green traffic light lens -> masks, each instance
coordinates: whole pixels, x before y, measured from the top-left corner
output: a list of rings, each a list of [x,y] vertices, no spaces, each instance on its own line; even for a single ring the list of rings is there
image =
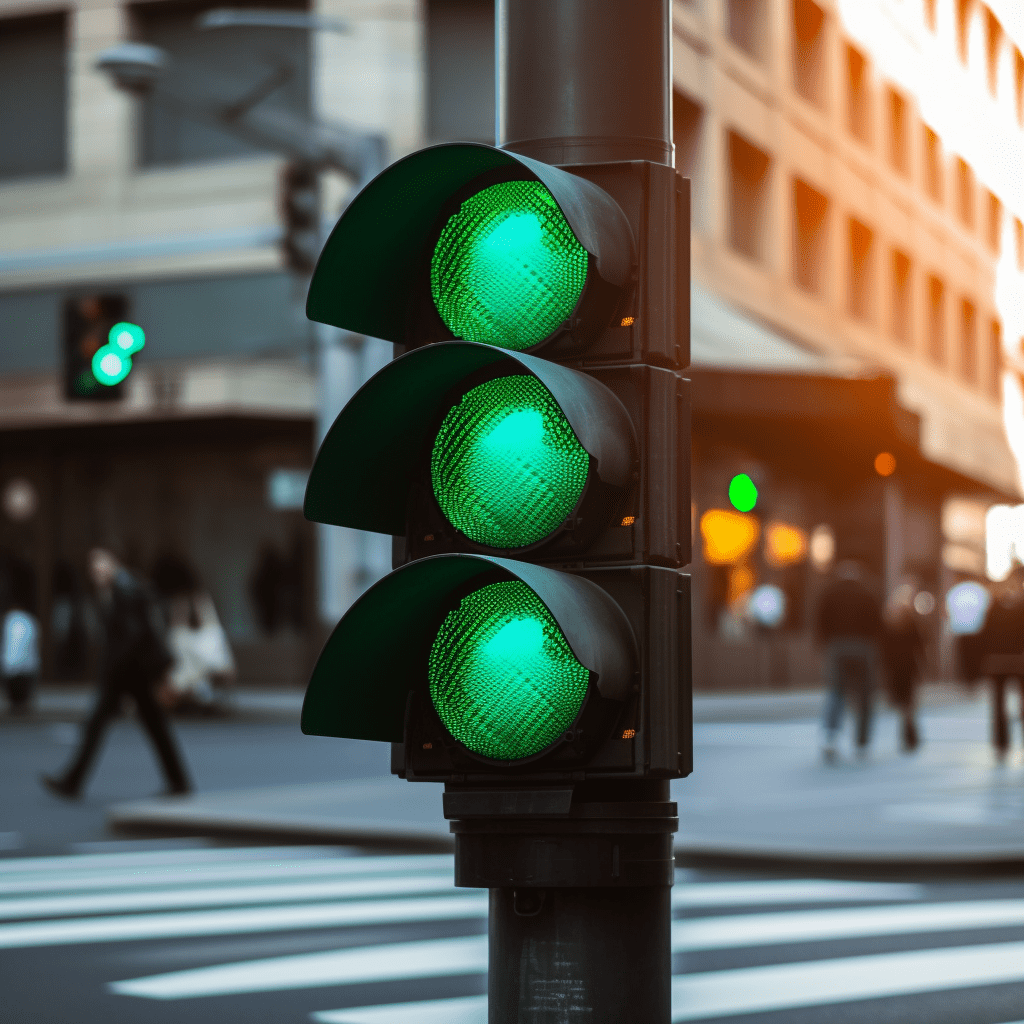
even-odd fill
[[[527,349],[551,335],[573,312],[584,289],[589,259],[547,188],[538,181],[511,181],[490,186],[466,199],[446,224],[435,247],[430,267],[431,293],[440,317],[455,337],[517,350]]]
[[[93,357],[91,365],[94,376],[99,383],[106,386],[113,386],[121,382],[130,372],[132,365],[130,357],[109,344],[103,346],[97,350]]]
[[[551,393],[533,376],[518,375],[496,378],[471,389],[447,413],[435,439],[431,456],[431,478],[435,498],[447,520],[473,542],[499,549],[519,548],[538,542],[551,534],[576,507],[585,487],[589,470],[589,457]]]
[[[749,475],[742,473],[734,476],[730,482],[728,494],[730,501],[737,510],[743,512],[749,512],[755,507],[758,495],[757,487]]]
[[[519,580],[490,584],[468,595],[445,617],[431,647],[428,665],[429,690],[436,711],[449,732],[470,751],[497,760],[519,760],[544,750],[572,725],[585,700],[590,672],[576,658],[555,619],[533,591]]]
[[[124,355],[130,356],[143,348],[145,344],[145,334],[141,327],[135,324],[127,322],[119,322],[112,327],[108,334],[108,344]]]

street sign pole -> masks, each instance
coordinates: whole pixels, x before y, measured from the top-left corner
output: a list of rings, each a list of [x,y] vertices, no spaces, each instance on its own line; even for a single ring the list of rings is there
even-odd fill
[[[488,1024],[553,1024],[584,1019],[603,1024],[631,1021],[668,1024],[671,1014],[670,890],[674,875],[672,835],[677,828],[676,805],[669,801],[668,779],[586,779],[561,788],[508,787],[490,791],[446,785],[444,807],[456,837],[456,885],[490,888]],[[498,100],[496,144],[503,149],[564,167],[630,161],[672,165],[671,116],[671,1],[657,0],[638,4],[622,0],[497,0],[496,13]],[[688,636],[680,637],[676,657],[689,663]],[[648,282],[648,288],[673,287],[673,282]]]

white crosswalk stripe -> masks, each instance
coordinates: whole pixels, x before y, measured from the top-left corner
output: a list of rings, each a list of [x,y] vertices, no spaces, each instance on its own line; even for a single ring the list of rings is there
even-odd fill
[[[324,989],[328,1008],[354,986],[414,985],[427,980],[464,979],[451,995],[482,984],[487,969],[486,892],[453,888],[451,856],[362,856],[350,851],[302,848],[224,849],[112,853],[0,860],[0,950],[241,935],[265,936],[272,952],[276,933],[339,930],[315,951],[224,962],[223,953],[201,966],[109,980],[109,992],[137,999],[166,1001]],[[1024,899],[941,898],[919,885],[808,879],[706,881],[705,877],[681,871],[673,893],[672,952],[708,955],[729,950],[728,967],[677,974],[673,979],[673,1021],[696,1021],[1004,984],[1024,984]],[[444,996],[437,999],[320,1010],[312,1015],[319,1024],[483,1024],[487,1017],[485,996]],[[850,948],[830,949],[828,943],[898,938],[896,951],[850,954]],[[758,950],[779,949],[765,965]],[[353,931],[346,942],[345,930],[371,927],[371,933]],[[1010,930],[987,938],[983,929]]]

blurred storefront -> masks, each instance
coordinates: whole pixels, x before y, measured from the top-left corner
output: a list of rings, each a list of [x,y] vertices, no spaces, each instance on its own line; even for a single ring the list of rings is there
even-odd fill
[[[859,561],[880,603],[903,580],[911,581],[920,597],[917,604],[929,634],[929,667],[936,674],[950,662],[938,598],[958,579],[983,577],[982,549],[968,556],[948,537],[968,512],[1011,497],[1010,493],[928,458],[922,451],[921,418],[902,404],[893,375],[856,359],[815,354],[696,285],[692,288],[694,672],[704,689],[768,689],[817,685],[821,675],[813,635],[814,611],[832,566],[845,558]],[[961,510],[955,523],[949,509]]]

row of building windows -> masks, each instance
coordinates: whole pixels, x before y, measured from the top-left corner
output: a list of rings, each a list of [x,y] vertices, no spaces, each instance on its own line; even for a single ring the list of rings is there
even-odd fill
[[[732,250],[753,261],[763,263],[767,258],[767,232],[771,157],[732,130],[728,134],[728,238]],[[831,261],[828,245],[830,199],[801,178],[794,178],[791,201],[793,232],[792,280],[807,293],[820,296],[824,293],[826,269]],[[879,243],[874,229],[851,215],[845,224],[847,267],[846,311],[853,320],[868,324],[875,324],[881,290],[878,286]],[[1002,344],[1000,323],[993,318],[988,327],[989,357],[986,362],[986,381],[979,378],[978,303],[968,295],[959,297],[959,357],[954,367],[968,386],[983,385],[992,398],[999,398],[1002,367]],[[898,344],[910,350],[914,346],[913,327],[914,274],[910,255],[894,247],[888,254],[889,334]],[[927,277],[926,355],[938,366],[950,365],[945,327],[950,290],[938,274]]]
[[[998,20],[987,7],[973,0],[956,0],[956,49],[962,64],[978,64],[983,50],[985,76],[991,95],[996,99],[1000,94],[1001,83],[1011,77],[1017,120],[1024,127],[1024,54],[1010,42]],[[790,13],[794,87],[803,98],[822,108],[827,104],[826,28],[827,16],[824,8],[813,0],[792,0]],[[770,22],[770,0],[726,0],[726,34],[731,42],[757,63],[766,64],[769,57]],[[866,65],[863,55],[855,47],[848,47],[847,58],[851,95],[856,96],[867,84]],[[934,32],[938,29],[936,0],[922,0],[925,24]],[[1001,74],[1001,62],[1005,59],[1009,66],[1010,75]]]
[[[951,204],[961,224],[970,231],[980,228],[987,245],[998,254],[1001,242],[1002,204],[994,194],[984,188],[982,203],[977,200],[978,187],[972,167],[959,155],[948,162],[938,134],[928,125],[920,123],[921,176],[925,192],[936,205],[946,205],[948,184],[952,186]],[[812,0],[793,0],[794,84],[798,94],[822,107],[825,101],[824,41],[825,11]],[[845,44],[846,97],[845,118],[848,135],[868,148],[875,144],[877,114],[874,108],[868,57],[853,44]],[[910,179],[912,172],[914,122],[910,100],[894,87],[886,85],[883,109],[886,160],[897,173]],[[730,0],[727,10],[729,34],[733,42],[756,60],[766,60],[768,23],[768,0]],[[1004,38],[998,22],[985,7],[982,11],[987,29],[987,49],[994,61]],[[1024,117],[1024,57],[1013,48],[1018,117]],[[971,5],[968,0],[958,0],[958,18],[966,27]],[[996,79],[994,62],[989,78],[994,92]],[[1015,225],[1018,236],[1024,231],[1018,218]]]

